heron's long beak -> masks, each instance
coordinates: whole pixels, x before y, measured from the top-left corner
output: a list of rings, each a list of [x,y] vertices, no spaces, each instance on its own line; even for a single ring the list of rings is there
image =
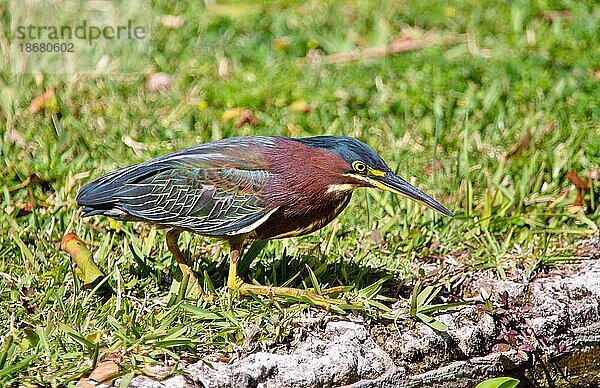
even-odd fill
[[[410,184],[402,178],[390,172],[388,172],[381,176],[373,177],[373,180],[379,188],[388,191],[405,196],[411,199],[421,203],[448,216],[453,217],[453,213],[448,210],[435,200],[415,187]]]

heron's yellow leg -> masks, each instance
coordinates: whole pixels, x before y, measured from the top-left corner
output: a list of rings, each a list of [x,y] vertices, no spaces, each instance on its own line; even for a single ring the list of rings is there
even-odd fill
[[[176,229],[172,229],[167,232],[166,237],[167,245],[169,250],[178,263],[179,267],[182,272],[183,277],[188,276],[188,283],[191,287],[192,295],[198,296],[204,294],[202,287],[185,258],[181,252],[178,246],[178,239],[181,231]]]
[[[242,283],[239,288],[240,294],[245,295],[253,294],[274,297],[283,297],[306,298],[315,305],[326,308],[330,307],[332,305],[348,304],[349,302],[343,300],[335,299],[309,291],[295,288],[268,286],[258,285],[246,283]]]
[[[321,307],[327,308],[332,305],[347,304],[347,301],[330,298],[324,295],[343,291],[345,287],[334,287],[323,291],[321,295],[310,291],[294,288],[257,285],[244,282],[237,274],[237,268],[243,245],[243,242],[239,243],[236,241],[230,241],[231,247],[230,265],[227,285],[230,290],[237,291],[242,295],[248,295],[252,294],[273,297],[285,297],[306,298],[314,304]]]

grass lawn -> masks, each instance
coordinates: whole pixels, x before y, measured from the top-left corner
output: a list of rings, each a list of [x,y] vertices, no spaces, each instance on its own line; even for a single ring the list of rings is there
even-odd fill
[[[353,285],[345,296],[363,303],[359,311],[343,310],[368,320],[384,319],[395,299],[408,297],[415,281],[444,287],[444,294],[460,296],[460,280],[471,271],[495,271],[500,278],[523,270],[530,278],[555,262],[576,255],[568,248],[576,241],[598,232],[600,189],[600,6],[594,1],[471,2],[413,1],[357,2],[288,1],[237,3],[156,0],[153,4],[148,62],[142,73],[71,77],[54,74],[12,74],[6,54],[0,63],[0,189],[0,385],[17,384],[73,385],[105,359],[118,359],[125,382],[151,364],[173,360],[201,358],[218,348],[229,353],[243,352],[245,339],[266,347],[286,340],[296,318],[313,309],[302,300],[236,299],[224,288],[229,260],[225,243],[184,233],[179,243],[212,290],[210,298],[197,300],[180,288],[181,272],[165,246],[164,232],[140,223],[122,223],[101,216],[82,220],[75,199],[80,186],[104,173],[202,142],[240,135],[276,135],[296,137],[326,134],[355,136],[375,148],[394,169],[457,214],[452,220],[392,194],[362,190],[356,192],[348,209],[326,228],[307,237],[269,242],[260,253],[253,251],[242,263],[248,281],[305,288]],[[68,232],[76,233],[92,251],[113,293],[83,287],[69,256],[60,249],[61,238]],[[29,111],[31,100],[54,87],[55,98],[36,114]],[[384,48],[398,41],[424,47],[387,56],[371,48]],[[147,83],[158,72],[172,77],[159,91]],[[575,176],[591,183],[578,200]],[[10,25],[6,0],[0,6],[2,26]],[[0,45],[6,53],[10,31],[3,26]],[[164,15],[180,15],[180,27],[160,18]],[[239,119],[246,108],[256,120]],[[354,50],[361,50],[365,57],[352,60]]]

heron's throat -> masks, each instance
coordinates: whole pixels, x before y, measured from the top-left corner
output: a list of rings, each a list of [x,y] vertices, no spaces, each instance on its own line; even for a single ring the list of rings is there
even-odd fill
[[[359,187],[359,186],[355,184],[344,183],[342,184],[332,184],[328,185],[327,189],[327,193],[335,193],[346,192],[350,192]]]
[[[327,193],[337,193],[339,194],[352,192],[354,190],[360,187],[379,187],[378,182],[372,178],[351,173],[347,173],[342,176],[344,181],[327,185]]]

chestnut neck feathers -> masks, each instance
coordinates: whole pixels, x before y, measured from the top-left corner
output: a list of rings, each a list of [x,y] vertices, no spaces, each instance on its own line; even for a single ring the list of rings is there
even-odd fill
[[[344,174],[349,168],[348,164],[338,155],[334,152],[315,147],[309,146],[298,141],[283,139],[277,139],[278,144],[277,152],[269,152],[266,156],[271,177],[269,183],[265,189],[265,196],[269,198],[271,209],[278,208],[271,216],[266,223],[257,228],[256,233],[257,238],[280,238],[308,234],[321,228],[333,220],[348,205],[354,187],[365,186],[364,182],[350,178]],[[295,160],[292,167],[289,162],[291,154]]]

